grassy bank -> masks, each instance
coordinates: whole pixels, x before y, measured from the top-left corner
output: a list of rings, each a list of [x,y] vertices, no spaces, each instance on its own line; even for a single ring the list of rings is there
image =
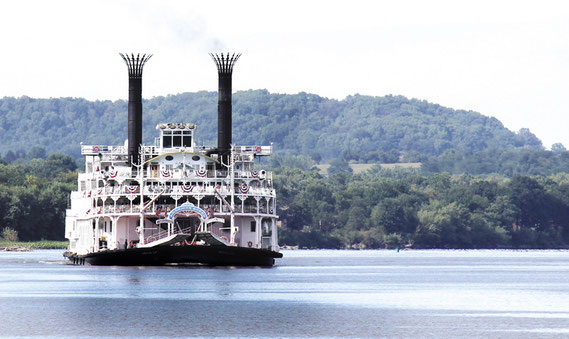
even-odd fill
[[[360,163],[349,163],[349,165],[352,170],[354,174],[362,173],[378,165],[382,168],[390,169],[399,168],[420,168],[422,163],[392,163],[388,164],[370,163],[358,164]],[[327,171],[331,164],[320,164],[316,166],[322,175],[326,175]]]
[[[7,241],[3,239],[0,239],[0,248],[11,247],[16,247],[32,249],[66,249],[69,243],[68,241],[59,241],[45,240],[28,242],[24,242],[20,241],[16,242]]]

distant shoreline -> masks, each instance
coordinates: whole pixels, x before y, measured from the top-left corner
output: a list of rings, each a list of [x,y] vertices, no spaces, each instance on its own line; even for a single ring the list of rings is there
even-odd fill
[[[28,251],[36,249],[66,249],[68,246],[68,241],[58,241],[46,240],[25,242],[23,241],[14,242],[2,240],[0,240],[0,252],[15,251]]]

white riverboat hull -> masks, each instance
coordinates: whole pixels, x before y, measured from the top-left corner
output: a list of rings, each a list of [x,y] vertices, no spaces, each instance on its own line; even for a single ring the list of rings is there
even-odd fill
[[[227,246],[187,245],[182,246],[161,246],[149,248],[135,248],[123,250],[102,251],[78,256],[70,256],[69,259],[73,262],[79,264],[87,263],[93,265],[140,266],[177,265],[188,265],[197,264],[213,266],[259,266],[268,267],[273,266],[275,262],[274,258],[281,258],[282,254],[277,252],[261,249]]]

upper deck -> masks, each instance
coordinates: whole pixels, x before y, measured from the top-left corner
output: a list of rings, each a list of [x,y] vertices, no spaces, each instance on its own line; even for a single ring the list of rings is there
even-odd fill
[[[159,135],[155,140],[154,145],[140,147],[140,162],[143,166],[129,165],[129,154],[128,145],[120,146],[94,145],[81,145],[81,152],[86,158],[85,172],[80,174],[80,183],[89,180],[112,180],[122,182],[129,179],[137,180],[146,179],[165,181],[206,181],[210,179],[220,179],[229,178],[232,169],[234,179],[273,179],[270,172],[254,170],[254,161],[256,157],[271,155],[273,146],[252,145],[248,146],[233,146],[233,167],[219,163],[219,156],[215,152],[215,148],[195,145],[195,132],[197,128],[196,124],[182,123],[163,123],[156,126]],[[83,185],[85,188],[90,185]]]
[[[98,144],[86,145],[81,144],[81,154],[85,156],[99,156],[102,161],[127,161],[128,155],[128,148],[125,146],[111,146]],[[191,153],[206,154],[210,151],[212,151],[216,148],[202,146],[196,147],[172,147],[164,148],[159,144],[151,146],[141,146],[141,153],[150,159],[164,154],[182,152]],[[242,162],[253,161],[256,156],[270,156],[272,153],[273,146],[249,145],[251,146],[235,146],[234,149],[235,162]],[[215,155],[212,159],[216,159]]]
[[[159,132],[159,137],[155,139],[154,145],[146,146],[141,146],[140,153],[143,157],[142,162],[146,162],[151,159],[169,153],[177,153],[181,152],[208,155],[216,148],[195,145],[195,132],[197,128],[196,124],[184,123],[160,123],[155,127]],[[102,161],[119,162],[128,161],[128,146],[86,145],[81,144],[81,154],[85,156],[98,156]],[[235,162],[252,162],[256,156],[269,156],[272,152],[272,146],[265,146],[255,145],[253,146],[234,146],[233,153],[235,157]],[[211,159],[217,161],[215,154]]]

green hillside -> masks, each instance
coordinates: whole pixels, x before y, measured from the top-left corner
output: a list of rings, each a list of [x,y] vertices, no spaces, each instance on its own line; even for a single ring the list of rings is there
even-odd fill
[[[542,149],[541,141],[525,128],[516,134],[505,128],[497,119],[484,116],[476,112],[451,109],[424,101],[397,96],[373,97],[356,95],[340,100],[327,99],[313,94],[301,93],[293,95],[273,94],[265,90],[251,90],[234,93],[233,141],[238,144],[274,144],[280,154],[293,155],[303,154],[321,158],[323,162],[339,157],[365,163],[384,162],[391,157],[406,156],[408,161],[421,160],[421,155],[438,156],[449,150],[476,152],[494,148],[503,149],[525,148]],[[90,101],[78,98],[35,99],[27,97],[16,98],[6,97],[0,100],[0,153],[5,156],[9,150],[27,152],[32,146],[42,146],[49,153],[63,153],[79,158],[79,143],[94,144],[122,144],[127,136],[127,101]],[[151,143],[156,135],[155,127],[158,122],[177,121],[192,122],[198,124],[198,143],[215,144],[217,120],[217,93],[203,91],[153,98],[144,101],[143,136],[145,143]]]
[[[275,187],[278,193],[278,212],[282,228],[279,234],[281,244],[304,247],[351,248],[377,248],[406,246],[416,248],[568,248],[569,240],[569,152],[560,144],[546,152],[539,141],[527,128],[515,133],[507,129],[497,120],[477,113],[450,109],[423,101],[392,96],[380,97],[352,96],[340,101],[303,93],[292,95],[271,94],[266,91],[247,91],[234,94],[234,139],[236,143],[254,145],[274,142],[278,154],[264,164],[273,167]],[[127,104],[123,101],[90,101],[72,98],[52,99],[33,99],[24,97],[0,99],[0,230],[15,230],[22,240],[61,239],[69,193],[76,185],[76,161],[81,141],[88,144],[122,144],[126,136]],[[217,93],[197,92],[145,100],[144,137],[146,144],[154,140],[156,123],[168,121],[184,121],[198,123],[199,143],[215,144],[217,125]]]

